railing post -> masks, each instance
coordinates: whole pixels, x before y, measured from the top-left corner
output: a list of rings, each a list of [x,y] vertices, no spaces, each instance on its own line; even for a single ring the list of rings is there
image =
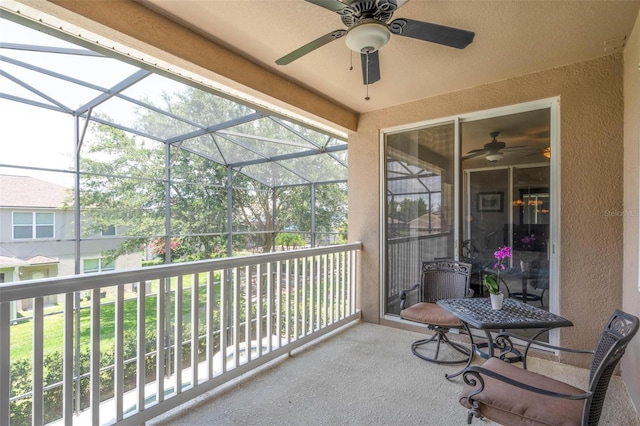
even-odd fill
[[[115,416],[117,421],[123,420],[124,405],[123,401],[124,387],[124,301],[124,285],[120,285],[116,287],[115,308],[115,353],[114,362],[115,362],[113,374],[114,374],[114,396],[116,403],[116,411]],[[137,355],[144,357],[144,353]],[[142,337],[138,335],[138,340]]]
[[[233,325],[232,330],[233,334],[234,352],[234,364],[236,368],[240,365],[240,339],[241,335],[240,330],[240,293],[239,270],[237,267],[233,269],[233,293],[232,297]],[[245,350],[250,350],[250,348],[245,348]]]
[[[11,386],[10,377],[10,304],[16,302],[0,302],[0,424],[9,425],[10,415],[10,387]]]
[[[199,339],[199,274],[192,274],[191,305],[191,379],[191,383],[194,388],[198,384],[198,379]]]
[[[42,425],[44,422],[43,388],[44,358],[43,350],[44,332],[43,310],[44,308],[43,297],[35,297],[33,305],[33,359],[32,392],[32,426]]]
[[[267,319],[266,325],[267,329],[266,332],[269,337],[267,345],[267,350],[270,351],[272,350],[272,341],[271,336],[273,333],[273,273],[272,262],[267,262],[267,279],[266,288],[267,313],[266,311]]]
[[[247,265],[244,269],[245,273],[245,321],[244,319],[245,327],[245,337],[246,347],[247,361],[250,361],[252,358],[251,350],[252,330],[252,313],[251,315],[252,297],[251,284],[252,278],[251,271],[251,267]]]
[[[228,296],[228,269],[223,269],[220,271],[221,275],[220,286],[219,327],[220,344],[221,362],[221,371],[222,373],[226,372],[226,355],[227,357],[226,349],[228,345],[228,337],[229,310],[229,306],[227,302]]]
[[[281,281],[282,273],[282,262],[277,260],[276,269],[276,273],[274,285],[275,291],[275,301],[276,313],[275,311],[276,321],[275,330],[270,331],[275,334],[279,337],[278,342],[278,347],[280,347],[281,340],[280,338],[282,331],[282,279]]]
[[[99,388],[100,380],[100,324],[101,311],[100,294],[100,288],[94,288],[91,292],[91,318],[90,325],[91,329],[90,338],[90,345],[91,349],[90,356],[90,400],[91,422],[94,426],[100,424],[100,413],[99,409],[100,401],[100,392]]]
[[[171,279],[166,277],[162,281],[162,289],[159,288],[158,292],[163,291],[165,295],[163,299],[164,303],[162,308],[165,312],[163,317],[164,321],[164,330],[163,332],[165,345],[164,348],[164,363],[165,369],[164,374],[166,377],[170,377],[172,368],[171,349],[172,342],[171,340],[172,336],[171,321]],[[161,398],[165,397],[161,394]]]
[[[139,411],[142,411],[145,407],[145,395],[146,373],[146,300],[147,296],[146,289],[146,281],[138,281],[137,310],[137,364],[136,368],[137,374],[137,383],[138,391],[137,406]],[[155,339],[158,343],[159,339]],[[156,362],[159,360],[156,357]]]
[[[64,325],[63,336],[64,340],[63,353],[63,417],[65,426],[71,426],[73,423],[73,416],[74,402],[73,398],[74,382],[74,314],[74,297],[79,292],[65,293],[64,306]]]
[[[291,307],[290,303],[291,285],[290,278],[291,274],[290,265],[290,260],[287,260],[285,264],[285,275],[286,273],[285,282],[285,311],[285,325],[286,343],[289,344],[291,340]]]
[[[309,258],[305,256],[302,259],[302,276],[301,280],[302,290],[302,298],[303,302],[301,323],[302,323],[301,337],[307,336],[307,329],[308,331],[307,323],[309,316],[308,317],[307,298],[308,293],[307,290],[307,286],[310,281],[307,278],[307,263]]]
[[[258,346],[258,356],[262,356],[263,351],[261,342],[263,338],[264,333],[264,329],[262,324],[263,318],[263,313],[262,304],[263,300],[262,293],[263,284],[262,275],[263,271],[262,264],[258,263],[256,266],[256,340],[261,343]],[[269,337],[270,340],[270,334]]]
[[[81,308],[80,304],[81,302],[80,291],[74,291],[75,313],[75,337],[74,341],[75,357],[74,361],[75,377],[74,383],[75,391],[75,398],[74,405],[75,413],[78,414],[81,412],[81,383],[80,379],[81,373],[81,366],[80,353],[81,345],[80,340],[81,330],[81,326],[80,322],[81,318]]]
[[[215,344],[213,324],[214,318],[213,311],[217,308],[216,304],[215,287],[215,271],[210,271],[208,274],[207,286],[206,313],[206,347],[207,379],[213,378],[214,372],[213,360],[214,354]]]
[[[168,343],[165,339],[167,325],[166,324],[166,291],[165,280],[169,280],[166,278],[162,278],[158,280],[156,293],[157,297],[156,312],[156,370],[157,392],[156,390],[157,402],[160,403],[164,398],[164,379],[167,367],[165,349]]]
[[[183,340],[182,327],[182,316],[183,312],[182,308],[183,298],[183,276],[179,275],[175,286],[174,311],[174,387],[174,391],[178,394],[182,392],[182,344]]]

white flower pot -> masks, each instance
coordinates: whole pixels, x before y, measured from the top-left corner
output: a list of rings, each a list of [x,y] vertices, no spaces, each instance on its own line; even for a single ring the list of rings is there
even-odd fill
[[[500,310],[502,308],[503,298],[504,295],[501,293],[497,294],[490,294],[492,309],[496,310]]]

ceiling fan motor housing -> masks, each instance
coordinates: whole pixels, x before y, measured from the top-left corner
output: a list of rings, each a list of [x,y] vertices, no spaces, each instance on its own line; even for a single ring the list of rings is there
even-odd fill
[[[338,12],[341,16],[342,22],[349,28],[362,22],[367,19],[374,19],[385,23],[390,19],[397,8],[396,0],[364,0],[360,1],[354,2]]]

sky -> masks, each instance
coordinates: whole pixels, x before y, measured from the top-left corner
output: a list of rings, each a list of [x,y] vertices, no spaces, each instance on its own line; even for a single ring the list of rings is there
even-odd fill
[[[0,49],[0,56],[7,59],[0,59],[0,165],[0,174],[26,175],[71,187],[73,186],[73,174],[61,172],[55,173],[29,169],[40,168],[69,171],[74,169],[75,125],[71,112],[102,96],[119,83],[140,72],[139,68],[119,60],[92,54],[77,54],[85,49],[41,32],[4,19],[0,18],[0,39],[4,45]],[[165,109],[167,102],[163,94],[171,95],[185,89],[186,85],[157,74],[151,74],[118,93]],[[135,119],[140,116],[140,106],[114,96],[96,106],[92,113],[94,118],[99,115],[124,127],[135,128]],[[47,105],[66,112],[57,111],[11,100],[6,97],[12,97]],[[69,49],[65,54],[48,52],[46,48]],[[26,46],[38,46],[39,49],[10,48],[12,44]],[[180,122],[176,129],[197,128]],[[79,131],[83,132],[84,120],[79,120]],[[245,168],[259,169],[258,165]],[[57,74],[48,76],[44,71]]]
[[[1,165],[12,165],[64,170],[72,170],[74,166],[74,120],[70,114],[54,111],[0,98],[0,170],[0,174],[27,175],[67,186],[73,186],[73,175],[66,173],[50,173],[26,169],[8,168]],[[100,95],[100,91],[70,83],[60,79],[20,67],[8,61],[0,61],[0,70],[7,75],[0,75],[0,93],[52,105],[50,98],[73,110]],[[26,51],[15,49],[0,49],[0,54],[14,60],[25,62],[32,66],[45,68],[70,77],[89,81],[98,86],[108,88],[135,72],[139,68],[111,59]],[[5,43],[72,48],[79,48],[69,43],[10,21],[0,19],[0,39]],[[125,124],[130,124],[133,111],[119,106],[106,110],[103,106],[102,112]],[[156,88],[159,81],[150,79],[148,83],[128,92],[130,96],[140,95],[140,90],[149,93],[149,85],[156,85],[155,93],[162,92]],[[16,83],[15,78],[39,91],[42,95],[35,94]]]

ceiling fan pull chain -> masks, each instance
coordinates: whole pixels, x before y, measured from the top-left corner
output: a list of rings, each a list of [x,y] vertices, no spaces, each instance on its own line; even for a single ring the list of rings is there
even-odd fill
[[[353,69],[353,51],[350,50],[350,66],[349,70],[352,71]]]

